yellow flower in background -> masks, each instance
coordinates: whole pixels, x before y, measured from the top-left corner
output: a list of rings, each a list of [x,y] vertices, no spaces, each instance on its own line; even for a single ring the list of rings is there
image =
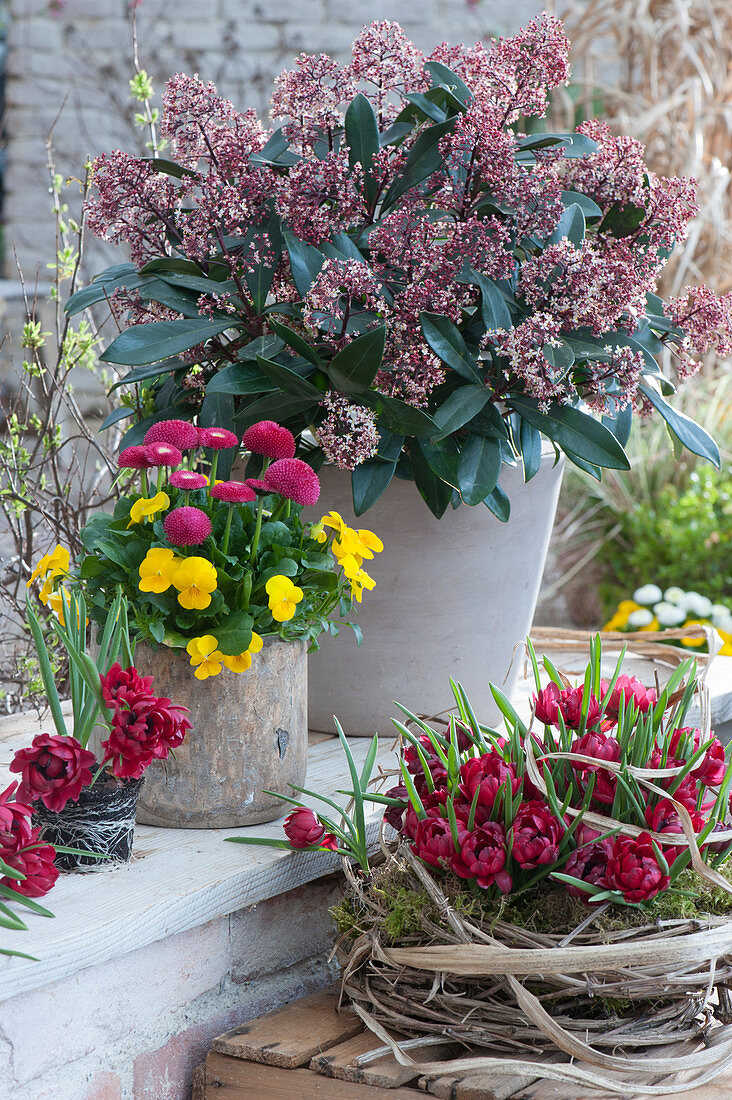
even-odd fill
[[[322,520],[320,523],[315,524],[310,527],[309,537],[320,543],[327,541],[328,536],[324,528]]]
[[[186,647],[187,652],[191,658],[190,664],[196,669],[194,675],[200,680],[204,680],[212,676],[218,675],[221,671],[226,658],[217,648],[218,642],[215,636],[210,635],[191,638]]]
[[[170,507],[170,499],[166,492],[161,491],[151,498],[141,498],[134,502],[130,511],[130,520],[127,526],[128,528],[134,524],[140,523],[149,518]]]
[[[324,527],[328,527],[340,534],[346,527],[346,525],[339,513],[334,510],[332,510],[321,518],[320,524]]]
[[[302,601],[304,594],[301,588],[297,587],[287,576],[278,575],[271,578],[266,582],[265,589],[269,597],[269,608],[274,619],[279,622],[287,621],[295,615],[297,609],[296,605]]]
[[[351,554],[345,556],[340,560],[340,564],[343,569],[345,575],[351,582],[351,597],[361,604],[363,589],[372,590],[375,586],[376,582],[372,577],[361,568],[361,563]]]
[[[191,556],[182,561],[172,578],[172,582],[179,592],[178,601],[186,610],[204,610],[211,602],[211,593],[217,589],[217,575],[215,567],[205,558],[198,556]]]
[[[634,611],[642,609],[642,605],[632,600],[628,599],[620,602],[616,610],[611,618],[602,628],[603,631],[616,631],[621,630],[627,626],[630,614]]]
[[[722,640],[723,644],[721,649],[719,651],[719,655],[726,656],[732,656],[732,633],[717,628],[717,632]]]
[[[181,563],[181,558],[175,554],[173,550],[166,548],[150,548],[139,567],[140,579],[138,585],[139,589],[144,592],[161,593],[167,591],[173,582],[173,578]]]
[[[372,559],[375,553],[383,551],[383,543],[373,532],[363,529],[355,530],[345,525],[338,538],[333,540],[332,547],[333,554],[340,563],[345,556],[352,556],[357,559],[359,566],[366,559]]]
[[[56,578],[68,574],[70,565],[70,551],[58,544],[51,553],[43,555],[37,564],[28,581],[26,587],[29,588],[38,577],[48,577],[45,587],[48,596],[47,585]]]
[[[263,644],[263,640],[256,632],[252,632],[252,637],[249,646],[247,650],[238,655],[232,656],[223,655],[222,659],[225,666],[229,670],[237,673],[241,673],[245,671],[251,666],[252,660],[252,654],[259,652],[262,648]]]
[[[646,625],[642,626],[638,628],[639,632],[655,632],[661,630],[660,624],[658,619],[654,616],[651,621],[651,622]]]

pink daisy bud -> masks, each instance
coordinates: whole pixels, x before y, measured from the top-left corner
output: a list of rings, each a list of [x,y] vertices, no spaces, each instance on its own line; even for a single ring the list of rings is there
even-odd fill
[[[233,432],[223,428],[216,427],[198,429],[200,445],[215,450],[228,449],[238,447],[239,443],[237,435]]]
[[[181,451],[186,451],[196,448],[199,444],[199,430],[189,422],[177,419],[158,421],[148,429],[144,438],[144,444],[150,444],[160,442],[171,444]]]
[[[266,494],[271,491],[262,479],[254,478],[247,478],[245,484],[257,494]]]
[[[118,468],[147,469],[154,465],[147,446],[138,445],[125,448],[120,453],[118,459]]]
[[[173,487],[189,491],[199,489],[204,487],[209,483],[206,477],[192,471],[182,470],[173,472],[170,476],[169,482]]]
[[[198,545],[204,543],[211,531],[211,522],[208,516],[200,509],[190,506],[185,506],[173,510],[166,516],[163,525],[167,539],[172,545],[179,546]]]
[[[245,432],[242,438],[242,446],[248,451],[259,454],[274,460],[281,459],[292,459],[295,453],[295,441],[291,432],[273,421],[265,420],[250,426]]]
[[[284,458],[273,463],[266,472],[264,478],[264,483],[270,492],[274,492],[303,506],[310,506],[316,503],[320,494],[320,484],[317,474],[306,462],[295,458]]]
[[[183,457],[180,449],[172,444],[161,442],[156,442],[144,446],[150,457],[150,466],[176,466],[181,463]]]
[[[212,488],[210,495],[215,498],[232,504],[239,503],[248,503],[256,499],[256,494],[252,488],[246,483],[237,481],[220,482]]]

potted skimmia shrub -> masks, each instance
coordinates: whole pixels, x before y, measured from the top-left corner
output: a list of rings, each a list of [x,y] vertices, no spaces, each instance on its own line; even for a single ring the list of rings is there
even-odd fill
[[[671,375],[690,375],[706,349],[730,350],[730,298],[697,286],[664,303],[655,293],[657,277],[696,210],[693,180],[659,178],[647,168],[640,144],[590,120],[571,133],[525,133],[525,120],[545,115],[548,91],[568,82],[568,43],[559,20],[543,14],[513,37],[467,47],[442,44],[425,57],[393,22],[373,23],[355,39],[350,63],[304,55],[275,81],[272,131],[250,109],[243,113],[198,79],[179,74],[166,85],[161,122],[169,159],[135,157],[119,151],[98,158],[87,221],[97,235],[129,246],[132,262],[111,267],[67,303],[72,314],[106,299],[123,327],[101,358],[129,369],[119,384],[136,388],[115,416],[136,418],[127,440],[135,444],[156,419],[191,417],[241,430],[265,416],[285,422],[297,438],[300,455],[315,466],[325,460],[329,500],[347,520],[373,508],[374,523],[395,549],[367,617],[379,617],[379,628],[358,655],[354,646],[328,644],[310,666],[313,721],[322,727],[336,709],[351,732],[366,732],[388,718],[373,700],[398,698],[433,713],[448,704],[436,664],[460,677],[479,706],[489,707],[488,677],[503,678],[513,643],[530,625],[558,492],[562,456],[599,478],[603,468],[627,468],[625,444],[633,412],[663,416],[673,441],[718,464],[718,449],[705,431],[673,408]]]
[[[138,820],[148,824],[200,828],[251,824],[277,817],[282,806],[274,794],[305,780],[307,762],[307,654],[324,631],[335,631],[375,582],[363,565],[384,549],[380,539],[369,530],[349,528],[338,514],[330,511],[318,522],[302,523],[301,511],[319,501],[320,483],[312,466],[296,457],[293,433],[271,421],[256,422],[244,433],[243,446],[258,459],[258,477],[241,481],[216,477],[239,448],[238,435],[219,427],[200,429],[178,418],[152,424],[141,443],[124,448],[119,456],[120,472],[130,480],[113,513],[95,514],[82,532],[83,551],[76,560],[75,579],[85,592],[89,618],[103,630],[117,590],[126,597],[137,667],[188,709],[192,731],[170,759],[152,762],[139,797]],[[203,474],[196,468],[205,448],[210,457]]]

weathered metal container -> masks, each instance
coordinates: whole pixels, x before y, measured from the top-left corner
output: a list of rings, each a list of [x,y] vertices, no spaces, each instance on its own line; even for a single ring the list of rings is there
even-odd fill
[[[185,652],[161,646],[155,649],[145,644],[138,645],[134,663],[142,674],[155,676],[153,691],[189,708],[192,727],[184,741],[166,761],[154,761],[147,770],[138,805],[139,823],[175,828],[219,828],[244,826],[272,820],[286,812],[286,804],[263,790],[292,794],[288,784],[304,784],[307,765],[307,660],[305,643],[266,639],[263,649],[255,656],[249,671],[238,674],[224,669],[218,676],[198,681]]]

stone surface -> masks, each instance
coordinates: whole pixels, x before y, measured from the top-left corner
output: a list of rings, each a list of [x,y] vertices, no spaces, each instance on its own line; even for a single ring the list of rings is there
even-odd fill
[[[147,646],[138,646],[135,663],[142,673],[155,675],[155,690],[189,708],[193,728],[171,758],[153,763],[147,770],[138,808],[138,820],[146,824],[185,828],[218,828],[249,825],[274,819],[283,813],[283,802],[263,790],[291,793],[288,784],[304,784],[307,765],[307,660],[305,643],[267,639],[247,672],[238,674],[223,670],[219,676],[202,681],[195,679],[187,654],[162,646],[156,651]]]

